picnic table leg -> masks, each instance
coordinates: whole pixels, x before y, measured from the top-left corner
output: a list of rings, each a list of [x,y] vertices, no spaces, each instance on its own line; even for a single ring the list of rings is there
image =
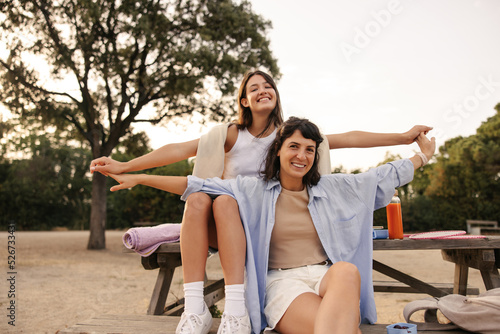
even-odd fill
[[[500,288],[500,276],[498,270],[499,269],[493,269],[490,271],[482,270],[480,271],[486,288],[488,290],[496,288]]]
[[[489,270],[481,270],[481,274],[487,290],[489,290],[495,288],[500,288],[500,277],[499,273],[498,268],[500,268],[500,249],[495,249],[493,253],[494,260],[495,266]]]
[[[498,270],[500,263],[500,253],[498,250],[488,249],[456,249],[454,250],[442,250],[443,259],[452,262],[456,264],[455,275],[455,285],[459,291],[464,283],[464,278],[466,283],[466,279],[462,273],[466,270],[462,267],[468,267],[480,270],[486,290],[500,287],[500,278]],[[457,276],[457,269],[460,273]]]
[[[453,293],[456,294],[464,295],[465,296],[467,294],[468,276],[469,267],[465,265],[457,264],[455,264],[455,269],[454,282]]]
[[[148,309],[147,314],[150,315],[160,315],[164,313],[165,305],[172,280],[175,270],[175,268],[181,265],[181,258],[179,253],[168,253],[166,254],[157,254],[157,262],[159,266],[159,271]]]

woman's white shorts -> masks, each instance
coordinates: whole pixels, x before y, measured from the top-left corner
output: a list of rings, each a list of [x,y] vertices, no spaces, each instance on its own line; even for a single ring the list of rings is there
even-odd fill
[[[265,309],[264,310],[269,329],[274,329],[277,324],[295,298],[304,293],[311,292],[319,295],[319,289],[322,279],[331,265],[308,265],[303,267],[281,270],[269,270],[267,275],[266,292]]]

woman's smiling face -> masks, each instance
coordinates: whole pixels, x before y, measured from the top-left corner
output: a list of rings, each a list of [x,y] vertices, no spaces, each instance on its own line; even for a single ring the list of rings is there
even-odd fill
[[[286,139],[278,152],[278,155],[280,159],[280,171],[279,175],[281,184],[286,190],[298,191],[303,189],[303,178],[310,170],[314,163],[316,148],[316,144],[315,140],[304,138],[300,130],[296,130],[293,135]]]
[[[259,75],[253,75],[248,81],[246,85],[246,97],[241,99],[241,103],[244,107],[248,107],[252,112],[262,112],[271,113],[276,106],[276,93],[273,87],[263,76]]]

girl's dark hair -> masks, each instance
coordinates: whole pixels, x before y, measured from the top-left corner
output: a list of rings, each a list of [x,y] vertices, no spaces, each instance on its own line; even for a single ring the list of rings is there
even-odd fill
[[[253,71],[248,71],[245,75],[240,86],[238,93],[238,121],[237,125],[238,129],[244,129],[250,127],[252,124],[253,119],[251,111],[249,107],[244,107],[241,102],[242,99],[247,97],[246,86],[250,78],[256,75],[260,75],[272,86],[276,93],[276,105],[273,111],[269,116],[268,121],[265,128],[257,137],[261,136],[273,125],[278,128],[283,122],[283,117],[282,110],[279,93],[276,85],[274,81],[270,75],[262,71],[258,70]]]
[[[303,184],[307,186],[316,185],[320,179],[320,174],[318,168],[319,155],[318,150],[320,143],[324,140],[317,126],[313,123],[306,119],[294,117],[290,117],[278,130],[274,141],[269,148],[265,163],[265,169],[261,172],[265,181],[268,181],[272,179],[279,180],[280,160],[278,153],[286,139],[292,136],[295,131],[299,130],[304,138],[312,140],[316,142],[316,146],[314,162],[312,167],[309,171],[303,178]]]

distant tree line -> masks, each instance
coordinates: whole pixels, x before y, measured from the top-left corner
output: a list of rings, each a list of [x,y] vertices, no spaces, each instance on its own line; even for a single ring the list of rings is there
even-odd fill
[[[6,229],[9,222],[15,222],[19,230],[44,230],[62,226],[71,229],[89,229],[91,178],[88,169],[91,158],[90,150],[77,140],[73,142],[60,139],[61,133],[49,131],[40,123],[23,124],[31,130],[20,136],[14,136],[7,140],[7,135],[16,125],[9,121],[0,124],[0,133],[3,137],[2,156],[0,163],[0,215],[2,229]],[[416,173],[413,182],[398,189],[402,202],[404,227],[405,231],[425,231],[445,229],[465,229],[466,219],[500,220],[500,103],[495,108],[497,113],[482,124],[473,136],[452,138],[439,148],[439,152],[432,163],[424,167],[422,172]],[[139,186],[130,190],[111,193],[107,196],[107,229],[125,229],[133,226],[135,222],[175,223],[181,221],[184,204],[178,196],[147,187]],[[134,134],[129,133],[118,147],[113,156],[116,160],[127,161],[150,151],[149,139],[144,133]],[[193,162],[183,161],[176,164],[147,171],[152,174],[191,175]],[[385,208],[375,211],[374,225],[386,226]],[[106,188],[110,188],[115,182],[108,177]],[[398,157],[388,156],[383,163]],[[18,156],[13,158],[8,152],[16,152]],[[341,166],[332,172],[344,172]]]
[[[408,231],[420,231],[462,229],[466,229],[466,220],[471,219],[500,221],[500,103],[495,106],[496,114],[481,124],[474,135],[466,137],[458,137],[447,140],[443,146],[439,147],[439,152],[436,156],[436,162],[425,166],[423,172],[415,174],[414,180],[408,185],[400,189],[402,205],[404,229]],[[375,225],[385,225],[385,209],[375,213]]]
[[[10,222],[14,222],[18,230],[48,230],[58,227],[65,227],[69,229],[89,229],[89,221],[92,183],[89,168],[91,153],[89,149],[77,141],[73,142],[59,139],[62,133],[42,131],[43,125],[26,124],[26,120],[14,120],[2,123],[5,135],[11,130],[28,126],[30,131],[22,131],[8,140],[3,140],[2,155],[0,162],[0,215],[1,229],[6,230]],[[107,229],[124,229],[132,226],[137,222],[172,223],[181,222],[184,205],[179,196],[146,187],[136,187],[130,190],[110,193],[107,197]],[[119,145],[112,157],[121,161],[126,161],[152,151],[145,133],[125,135],[125,140]],[[172,165],[145,171],[146,173],[170,175],[188,175],[192,173],[193,163],[186,160]],[[116,182],[108,177],[106,186],[108,190]],[[9,158],[14,151],[18,157]]]

